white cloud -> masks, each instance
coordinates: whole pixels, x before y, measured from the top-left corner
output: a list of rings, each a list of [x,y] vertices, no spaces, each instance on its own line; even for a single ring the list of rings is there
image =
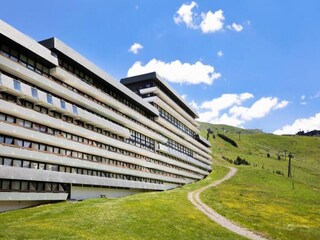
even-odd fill
[[[224,94],[217,98],[204,102],[200,105],[200,109],[210,109],[199,113],[199,121],[201,121],[219,124],[226,124],[239,127],[243,127],[245,123],[254,119],[262,118],[269,114],[271,111],[283,108],[287,106],[289,102],[285,100],[280,101],[275,97],[263,97],[256,101],[249,107],[242,106],[244,102],[254,97],[252,93],[244,93],[240,94]]]
[[[187,96],[188,95],[184,94],[180,96],[185,100],[186,100]]]
[[[197,13],[193,12],[193,9],[198,6],[196,2],[193,1],[189,4],[182,4],[178,11],[176,13],[173,19],[176,24],[185,23],[188,28],[195,29],[201,29],[202,33],[211,33],[219,31],[223,29],[224,23],[225,18],[221,9],[214,12],[210,11],[206,12],[202,12],[199,16]]]
[[[143,49],[143,46],[139,43],[134,43],[129,49],[128,51],[133,53],[134,54],[138,54],[141,49]]]
[[[276,110],[277,109],[281,109],[285,107],[289,104],[289,101],[284,100],[282,101],[275,106],[274,109]]]
[[[197,3],[193,1],[189,5],[187,4],[183,4],[176,13],[176,14],[174,17],[174,21],[176,24],[185,23],[188,28],[197,28],[197,27],[194,23],[194,13],[192,12],[193,8],[197,6]]]
[[[306,96],[304,95],[302,95],[300,99],[303,101],[304,99],[305,101]]]
[[[320,91],[318,91],[315,95],[310,97],[310,99],[312,99],[319,98],[320,96]]]
[[[236,106],[232,107],[229,112],[233,117],[236,117],[242,119],[246,121],[249,121],[253,119],[262,118],[266,116],[268,114],[273,110],[284,108],[288,103],[288,101],[283,101],[279,103],[278,98],[274,97],[262,97],[257,101],[250,107]]]
[[[243,30],[243,26],[240,24],[233,23],[232,25],[228,25],[227,28],[227,29],[232,30],[237,32],[241,32]]]
[[[225,18],[223,15],[223,11],[221,9],[217,11],[213,13],[214,12],[209,11],[206,13],[201,13],[202,20],[200,24],[200,27],[203,33],[209,33],[218,31],[223,29],[224,22],[223,24],[223,22]]]
[[[151,59],[148,63],[144,65],[139,61],[135,62],[128,71],[127,75],[128,77],[155,71],[168,81],[176,83],[198,84],[202,83],[211,85],[215,79],[221,78],[221,74],[216,72],[215,71],[214,67],[210,65],[206,65],[199,61],[195,62],[194,64],[186,63],[182,63],[178,60],[173,61],[168,63],[155,59]]]
[[[217,56],[222,57],[224,54],[222,50],[220,50],[217,52]]]
[[[320,129],[320,113],[318,113],[313,116],[308,118],[303,118],[295,120],[291,125],[286,125],[284,126],[280,129],[274,131],[273,133],[278,135],[285,134],[295,134],[299,131],[303,130],[304,131],[309,131],[317,129]]]
[[[201,104],[201,108],[204,109],[210,109],[211,115],[211,117],[216,117],[219,115],[220,111],[228,108],[235,105],[239,105],[246,100],[247,100],[254,97],[251,93],[244,93],[240,94],[224,94],[217,98],[213,99],[210,101],[206,101]],[[209,115],[208,113],[207,116]]]

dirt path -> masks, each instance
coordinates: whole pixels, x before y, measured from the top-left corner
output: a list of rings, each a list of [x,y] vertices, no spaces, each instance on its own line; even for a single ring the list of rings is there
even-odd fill
[[[264,238],[236,224],[219,214],[211,208],[202,202],[200,198],[200,194],[207,189],[211,187],[214,187],[218,185],[232,177],[237,172],[237,168],[230,167],[230,171],[223,178],[203,187],[192,192],[188,193],[188,200],[213,221],[217,223],[225,228],[242,236],[246,237],[250,239],[259,240],[264,240],[267,238]]]

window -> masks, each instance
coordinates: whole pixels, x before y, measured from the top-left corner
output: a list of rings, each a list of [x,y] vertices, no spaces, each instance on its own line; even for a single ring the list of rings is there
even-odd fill
[[[61,107],[62,109],[66,109],[66,104],[64,100],[61,100],[60,103],[61,103]]]
[[[35,70],[35,61],[29,58],[27,62],[28,63],[27,66],[29,69],[34,70]]]
[[[10,180],[2,180],[2,184],[1,189],[4,190],[9,190],[10,188]]]
[[[38,93],[37,89],[32,87],[31,89],[32,97],[38,99]]]
[[[21,167],[22,163],[22,161],[20,160],[13,160],[13,166],[16,167]]]
[[[11,144],[9,145],[13,144],[13,138],[11,137],[5,137],[5,144]]]
[[[7,166],[12,166],[12,159],[10,158],[4,158],[3,161],[4,165]]]
[[[77,106],[73,105],[73,113],[77,115],[78,115],[78,113]]]
[[[11,116],[8,116],[7,114],[6,121],[10,123],[14,123],[15,122],[15,118]]]
[[[27,191],[29,189],[29,185],[27,181],[22,181],[21,184],[21,190],[23,191]]]
[[[15,79],[13,81],[14,85],[14,89],[21,92],[21,85],[20,81],[19,81]]]
[[[12,184],[11,188],[13,189],[11,190],[20,190],[20,181],[12,181],[12,183],[10,184]]]
[[[52,104],[52,95],[48,94],[47,95],[47,102],[50,104]]]

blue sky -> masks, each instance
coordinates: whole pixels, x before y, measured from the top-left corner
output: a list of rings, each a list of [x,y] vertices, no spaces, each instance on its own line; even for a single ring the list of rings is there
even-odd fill
[[[307,130],[320,129],[320,7],[320,2],[316,0],[295,1],[289,0],[252,0],[172,1],[168,0],[128,1],[119,0],[115,1],[22,1],[12,0],[1,3],[1,19],[36,40],[40,40],[55,36],[59,38],[117,79],[155,69],[190,103],[200,112],[200,120],[218,123],[224,123],[247,128],[258,128],[268,132],[285,133],[295,133],[298,129]]]

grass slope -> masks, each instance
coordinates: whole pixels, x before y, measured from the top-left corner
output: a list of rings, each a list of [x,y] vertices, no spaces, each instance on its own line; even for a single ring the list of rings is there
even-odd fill
[[[0,214],[0,239],[117,239],[121,240],[128,239],[201,239],[243,239],[236,235],[231,233],[208,219],[187,200],[187,193],[222,177],[227,173],[228,169],[217,166],[207,179],[170,191],[138,194],[118,199],[94,199],[74,203],[66,202],[62,203],[45,205],[33,208],[26,209],[8,212]]]
[[[220,138],[210,138],[213,148],[214,158],[222,161],[222,156],[235,160],[237,156],[244,158],[252,164],[248,166],[239,166],[239,171],[232,179],[217,187],[207,191],[201,196],[204,202],[225,216],[248,228],[264,234],[275,239],[320,239],[320,138],[312,137],[288,136],[278,136],[243,130],[239,138],[238,129],[228,128],[226,133],[221,126],[211,125],[214,132],[222,132],[237,142],[238,148],[234,147]],[[294,157],[292,161],[294,180],[287,178],[288,159],[284,160],[284,150],[293,153]],[[208,128],[208,124],[201,124],[203,133]],[[285,176],[276,174],[276,171],[282,172]],[[279,153],[281,160],[276,160]],[[271,155],[267,159],[267,153]]]
[[[118,199],[94,199],[73,203],[67,202],[8,212],[0,214],[0,239],[175,239],[243,239],[212,222],[187,201],[187,193],[224,176],[228,170],[222,166],[230,164],[221,158],[224,156],[233,160],[238,156],[251,162],[251,166],[238,166],[239,170],[234,177],[216,188],[212,188],[204,192],[201,197],[204,202],[225,216],[246,227],[273,239],[320,239],[320,138],[289,136],[277,136],[262,133],[258,130],[245,130],[223,125],[213,125],[201,123],[201,131],[204,136],[207,128],[213,129],[215,133],[220,132],[236,141],[239,147],[234,147],[220,138],[210,138],[213,148],[213,156],[215,160],[212,173],[204,180],[171,191],[161,192],[145,193]],[[284,150],[291,151],[294,155],[293,163],[294,183],[294,189],[292,189],[292,180],[275,172],[286,172],[288,162],[284,160]],[[277,160],[277,154],[281,155],[282,160]],[[272,158],[266,158],[268,152]],[[241,132],[240,141],[238,132]]]

